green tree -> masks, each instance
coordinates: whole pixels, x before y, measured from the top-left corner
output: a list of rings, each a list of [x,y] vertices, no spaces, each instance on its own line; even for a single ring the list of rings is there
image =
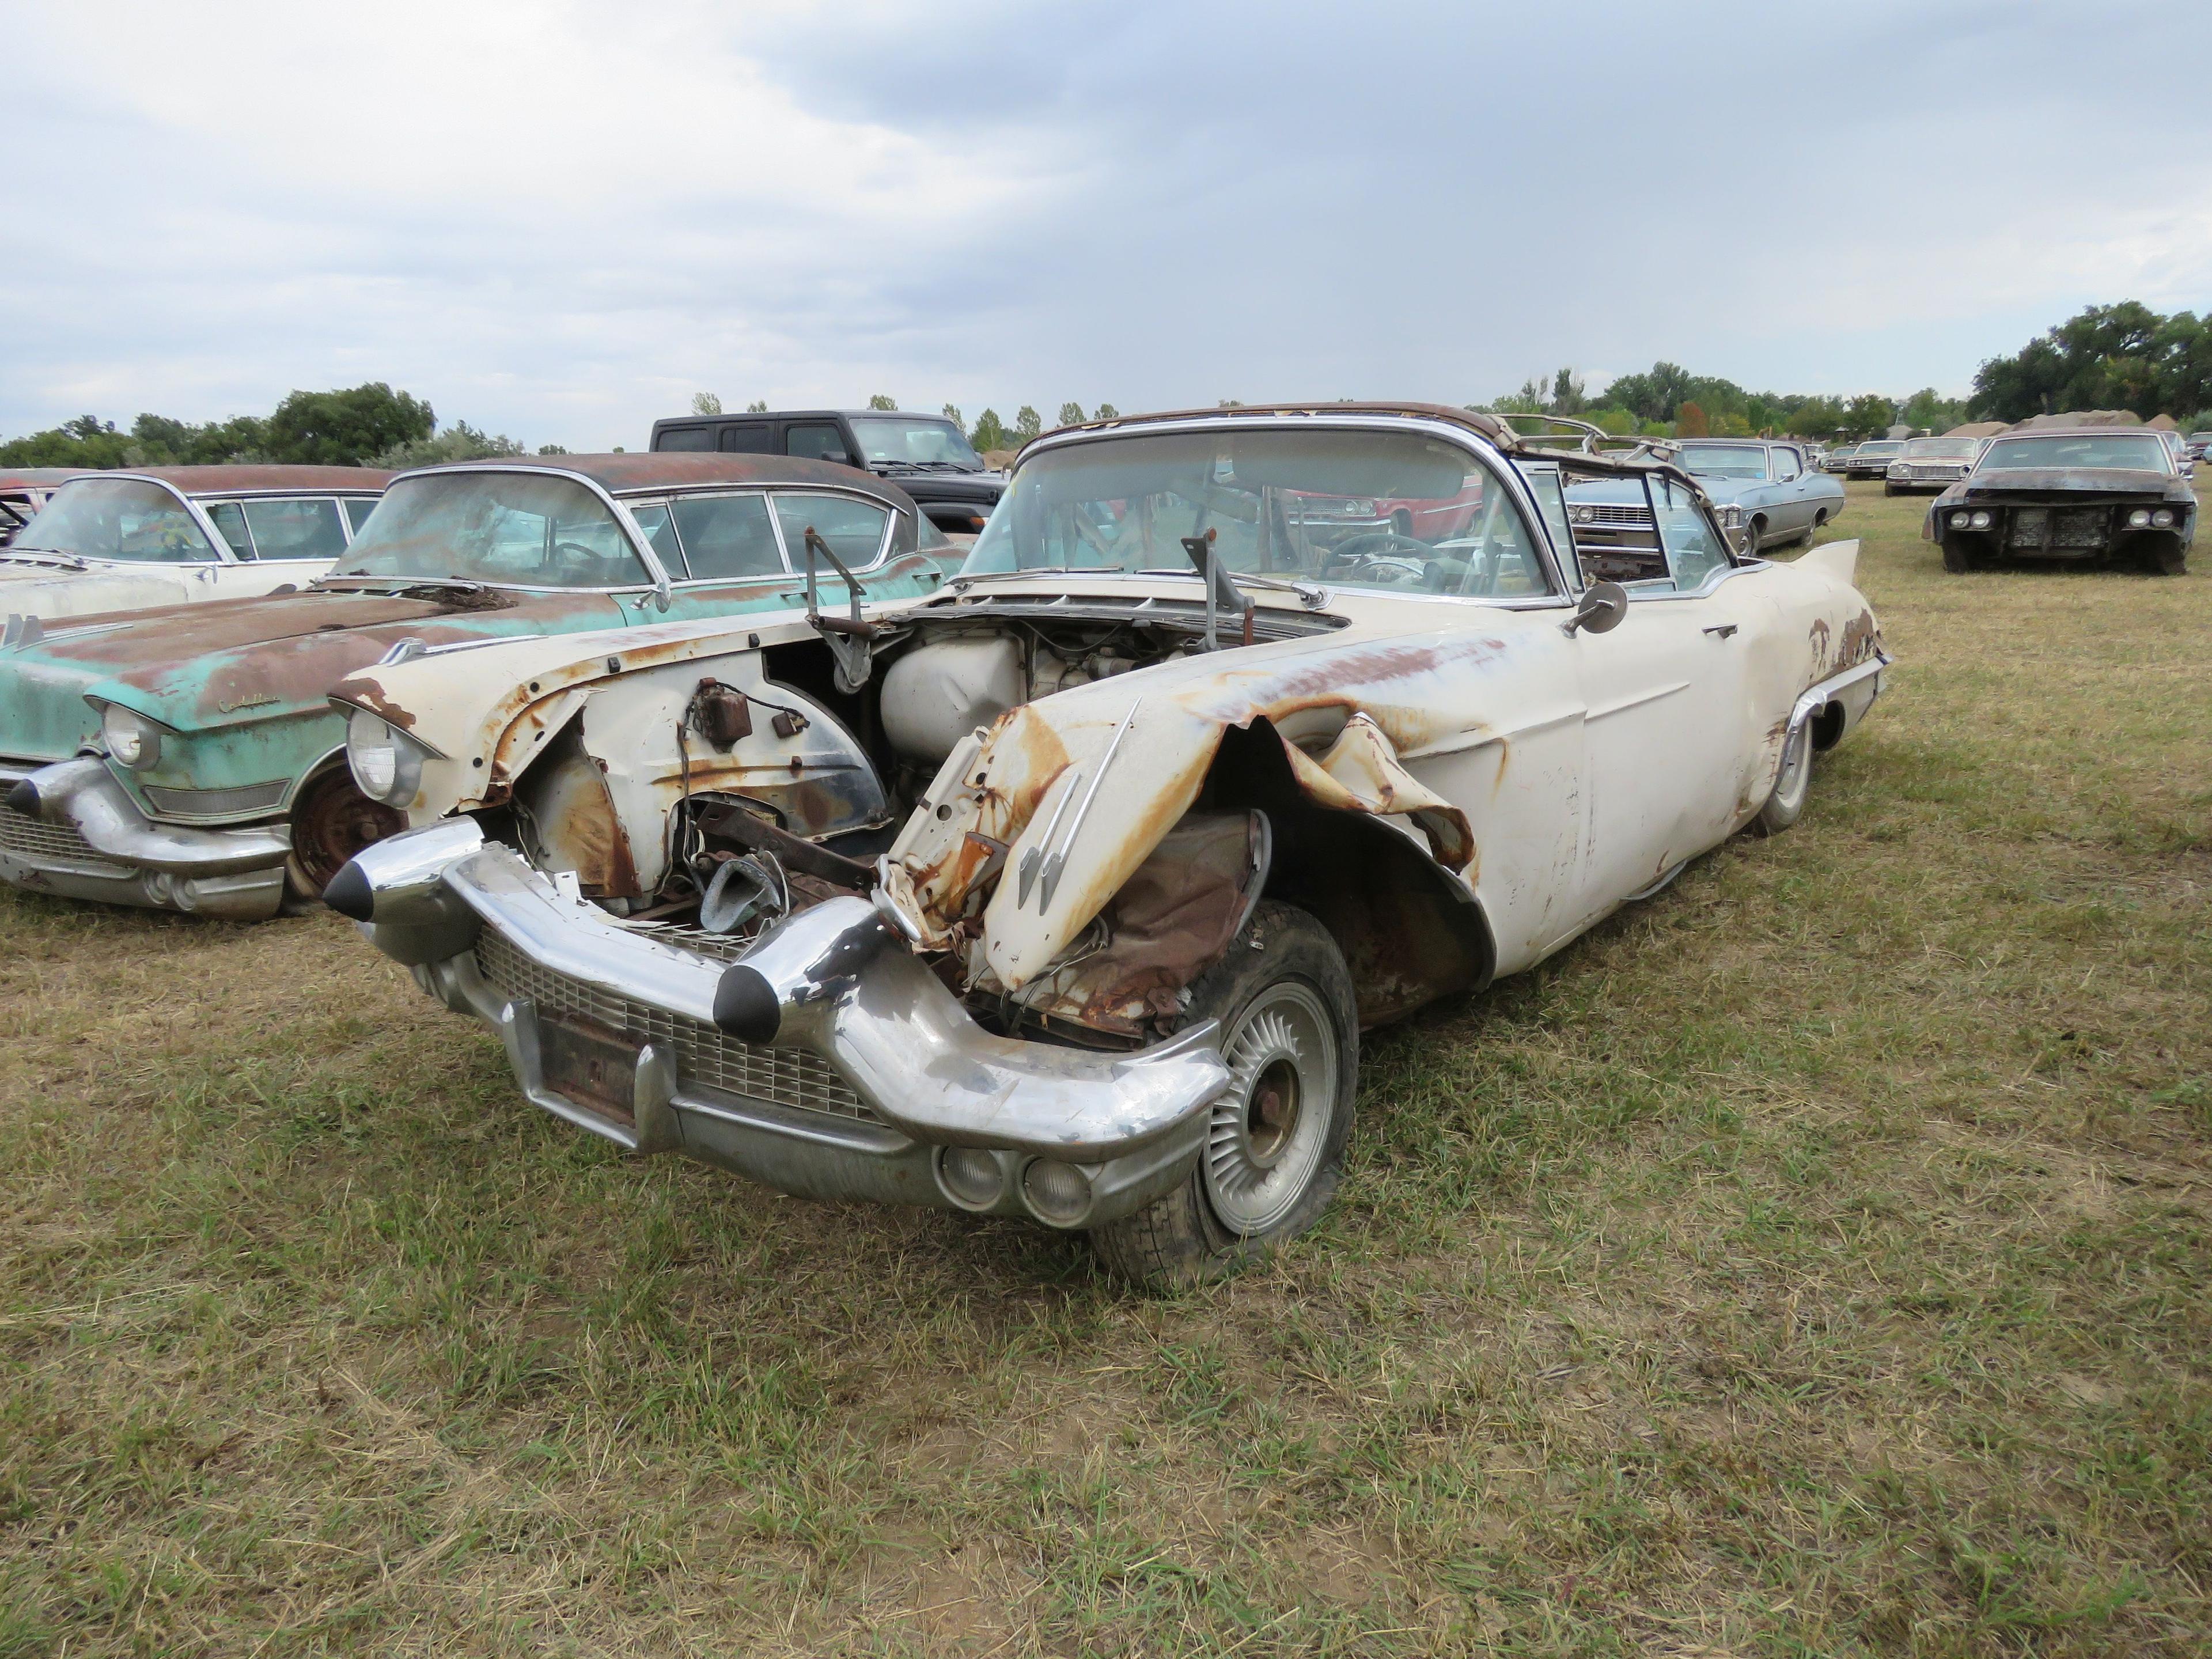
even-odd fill
[[[994,410],[986,407],[969,435],[971,445],[981,453],[1013,447],[1013,435],[1005,427]]]
[[[1083,423],[1086,418],[1080,403],[1066,402],[1062,404],[1058,412],[1057,425],[1064,427]]]
[[[1880,394],[1868,393],[1855,398],[1845,410],[1843,423],[1849,439],[1862,440],[1881,435],[1896,421],[1895,407],[1892,400]]]
[[[2212,402],[2212,317],[2201,320],[2189,311],[2163,316],[2136,301],[2089,307],[2030,341],[2014,356],[1985,361],[1977,374],[1968,407],[1973,416],[2014,421],[2038,414],[2097,408],[2126,409],[2147,419],[2158,413],[2198,408]]]
[[[1018,410],[1013,433],[1014,437],[1020,442],[1024,443],[1040,435],[1042,428],[1041,416],[1033,406],[1024,404]]]
[[[1094,418],[1102,421],[1120,419],[1120,412],[1111,403],[1102,403],[1097,409]]]
[[[432,438],[436,427],[431,405],[379,381],[352,388],[320,392],[295,391],[280,403],[265,424],[264,450],[270,460],[283,463],[359,465],[398,447]]]
[[[755,414],[767,413],[769,410],[769,404],[764,400],[755,400],[747,404],[745,412]]]
[[[125,465],[130,441],[110,423],[88,414],[62,424],[0,445],[0,465],[13,466],[48,466],[110,469]]]
[[[949,403],[942,407],[941,413],[948,420],[965,432],[965,423],[962,412],[958,407]]]
[[[1942,433],[1967,421],[1966,406],[1963,400],[1943,398],[1934,387],[1924,387],[1907,400],[1899,413],[1899,420],[1917,428],[1926,428],[1936,434]]]
[[[523,445],[507,436],[486,434],[464,422],[456,422],[444,431],[400,442],[375,455],[367,465],[394,471],[479,459],[520,456],[528,453]]]
[[[265,422],[250,415],[202,425],[142,412],[132,425],[130,465],[210,465],[262,459],[266,451]]]
[[[691,413],[702,416],[719,416],[724,412],[721,402],[718,395],[713,392],[702,391],[694,393],[691,401]]]
[[[877,393],[869,397],[867,407],[872,410],[896,411],[898,406],[893,398],[886,394]]]

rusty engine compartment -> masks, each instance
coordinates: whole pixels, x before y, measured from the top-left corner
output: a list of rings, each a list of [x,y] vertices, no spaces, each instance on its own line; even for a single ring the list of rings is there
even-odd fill
[[[1014,709],[1060,692],[1206,651],[1203,606],[1177,604],[1070,605],[975,597],[880,628],[866,679],[848,690],[830,642],[818,637],[765,646],[750,659],[760,678],[738,684],[736,666],[690,677],[673,736],[677,763],[659,878],[647,884],[612,807],[604,762],[585,753],[581,720],[571,723],[520,776],[506,804],[482,814],[493,835],[518,845],[539,868],[578,871],[580,891],[633,926],[665,932],[673,944],[731,955],[783,917],[841,895],[871,895],[878,881],[878,861],[954,747]],[[1346,849],[1278,832],[1285,815],[1312,817],[1270,738],[1224,744],[1219,765],[1224,781],[1178,822],[1048,977],[1015,994],[995,983],[974,945],[1008,848],[970,832],[968,908],[949,949],[927,953],[939,975],[991,1028],[1118,1048],[1172,1032],[1198,976],[1225,952],[1271,878],[1297,880],[1297,866],[1342,866]],[[837,759],[763,777],[758,765],[734,781],[731,763],[754,739],[775,738]],[[1338,617],[1270,609],[1251,617],[1254,643],[1334,629]],[[1443,953],[1472,976],[1463,951]]]

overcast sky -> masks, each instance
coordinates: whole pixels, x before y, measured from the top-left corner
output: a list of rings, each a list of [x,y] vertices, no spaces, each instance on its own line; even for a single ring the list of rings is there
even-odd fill
[[[910,408],[1115,404],[1124,410],[1311,396],[1485,400],[1565,363],[1596,382],[1663,358],[1765,390],[1964,392],[1977,365],[2088,303],[2137,297],[2162,310],[2212,308],[2212,99],[2189,94],[2205,40],[2201,7],[1984,0],[1725,6],[1112,3],[1052,5],[496,4],[0,4],[9,76],[0,191],[0,435],[94,411],[124,426],[142,409],[198,420],[266,410],[288,391],[386,380],[477,426],[575,449],[643,445],[652,420],[712,389],[730,406],[848,404],[884,391]]]

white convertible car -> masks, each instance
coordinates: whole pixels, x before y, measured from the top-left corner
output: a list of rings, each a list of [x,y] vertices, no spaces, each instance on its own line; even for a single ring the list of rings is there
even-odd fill
[[[362,852],[326,895],[439,999],[498,1030],[529,1100],[634,1152],[680,1151],[795,1194],[924,1203],[1087,1231],[1110,1266],[1136,1279],[1176,1281],[1220,1271],[1309,1224],[1334,1192],[1350,1132],[1361,1031],[1531,966],[1746,826],[1782,830],[1804,810],[1815,753],[1843,739],[1875,701],[1887,659],[1844,542],[1777,564],[1733,550],[1692,478],[1666,464],[1551,450],[1484,416],[1429,406],[1329,404],[1124,418],[1060,431],[1027,447],[1000,507],[945,592],[858,614],[810,594],[806,611],[407,653],[342,684],[356,781],[418,826]],[[1606,548],[1617,581],[1589,579],[1571,539],[1563,485],[1572,476],[1632,487],[1648,510],[1645,544]]]
[[[265,594],[286,584],[303,586],[328,571],[379,499],[392,474],[355,467],[234,465],[84,474],[63,482],[0,553],[0,615],[8,616],[13,637],[32,619],[46,620]]]

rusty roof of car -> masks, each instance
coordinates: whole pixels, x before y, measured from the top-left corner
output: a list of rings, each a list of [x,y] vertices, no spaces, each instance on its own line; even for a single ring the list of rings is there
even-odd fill
[[[872,492],[911,511],[909,498],[896,484],[854,468],[796,457],[739,453],[647,451],[598,454],[560,454],[493,458],[422,470],[425,473],[448,470],[550,469],[575,473],[592,480],[611,494],[724,485],[819,484]]]

